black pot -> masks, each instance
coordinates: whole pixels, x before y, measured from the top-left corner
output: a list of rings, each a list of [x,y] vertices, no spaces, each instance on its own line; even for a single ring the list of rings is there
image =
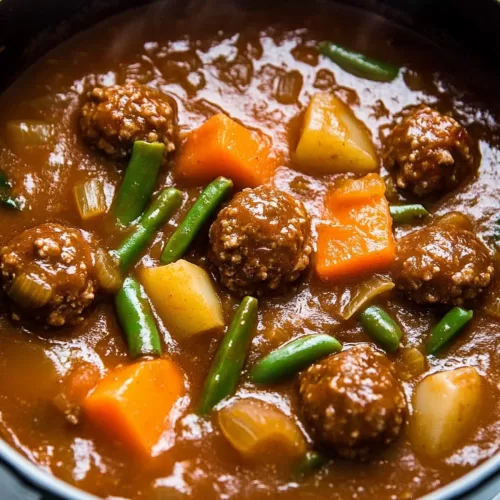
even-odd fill
[[[476,67],[484,71],[490,87],[494,86],[500,75],[500,67],[497,63],[500,49],[500,33],[498,29],[500,18],[500,3],[496,0],[434,0],[343,0],[343,2],[376,12],[405,26],[458,53],[464,62],[464,68]],[[54,46],[81,30],[112,14],[148,2],[143,0],[26,0],[0,0],[0,90],[5,89],[26,68]],[[17,500],[91,500],[96,498],[49,475],[30,462],[0,439],[0,499]],[[430,500],[466,499],[471,500],[500,500],[500,453],[465,476],[424,498]],[[180,15],[195,4],[211,0],[170,0],[174,14]],[[267,0],[238,0],[243,5],[253,9],[268,4]],[[212,1],[213,5],[218,6],[226,0]],[[280,0],[287,3],[294,0]]]

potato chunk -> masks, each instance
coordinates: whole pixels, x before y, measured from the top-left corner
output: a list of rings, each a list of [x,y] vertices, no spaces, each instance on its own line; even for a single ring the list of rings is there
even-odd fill
[[[378,163],[376,152],[368,133],[364,126],[354,115],[350,108],[334,95],[325,93],[317,93],[312,98],[306,111],[302,132],[295,154],[295,160],[299,167],[307,173],[316,174],[329,174],[341,172],[351,172],[363,174],[376,170]]]
[[[165,266],[143,269],[141,273],[141,281],[157,312],[171,333],[181,338],[185,338],[223,328],[224,322],[221,305],[209,275],[201,268],[184,260],[180,260]]]
[[[412,443],[415,450],[430,457],[439,457],[448,454],[471,430],[477,417],[480,408],[482,388],[482,380],[475,368],[467,367],[433,374],[421,381],[417,386],[414,397],[414,413],[411,428]]]

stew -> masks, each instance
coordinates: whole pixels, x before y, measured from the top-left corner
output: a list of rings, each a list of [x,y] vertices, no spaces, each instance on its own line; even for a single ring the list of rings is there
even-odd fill
[[[483,74],[468,62],[372,14],[324,2],[309,2],[301,7],[249,9],[228,1],[218,9],[200,7],[176,17],[166,2],[140,8],[110,19],[67,42],[43,58],[0,97],[0,263],[2,295],[0,313],[0,436],[43,469],[102,498],[266,498],[411,499],[435,490],[473,469],[498,451],[500,443],[499,353],[500,318],[498,249],[500,193],[498,166],[500,160],[499,115]]]

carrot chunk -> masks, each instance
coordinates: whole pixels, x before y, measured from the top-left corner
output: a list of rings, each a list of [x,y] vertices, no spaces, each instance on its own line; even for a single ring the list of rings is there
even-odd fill
[[[217,114],[208,120],[200,127],[189,134],[182,147],[173,172],[177,180],[185,183],[202,185],[207,183],[219,176],[224,176],[232,179],[235,185],[241,188],[246,187],[254,187],[266,183],[271,177],[276,167],[276,159],[270,148],[270,140],[262,134],[248,129],[222,114]]]
[[[112,438],[123,443],[133,450],[144,456],[152,456],[154,447],[171,424],[170,417],[174,405],[184,394],[184,380],[181,372],[174,362],[162,358],[141,362],[116,369],[106,376],[86,398],[83,406],[85,413],[98,427]]]
[[[326,203],[327,207],[333,205],[337,202],[344,203],[347,201],[351,202],[364,199],[375,196],[384,196],[386,188],[383,179],[377,174],[369,174],[358,179],[344,179],[335,184],[335,189],[328,195]]]
[[[361,179],[346,180],[340,188],[327,195],[325,202],[328,221],[318,226],[318,247],[315,266],[318,276],[324,280],[344,278],[366,273],[386,270],[392,263],[395,257],[395,246],[388,203],[381,189],[382,180],[375,174],[371,174]]]

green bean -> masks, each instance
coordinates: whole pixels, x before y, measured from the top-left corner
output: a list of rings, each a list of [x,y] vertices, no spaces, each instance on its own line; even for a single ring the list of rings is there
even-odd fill
[[[391,64],[381,62],[363,55],[359,53],[334,44],[328,41],[324,41],[319,44],[318,49],[321,54],[327,57],[347,71],[358,76],[368,79],[387,82],[394,80],[398,76],[399,68]]]
[[[207,377],[199,410],[200,415],[206,415],[218,403],[224,398],[233,394],[242,370],[248,351],[257,317],[258,301],[252,297],[248,296],[243,299],[234,316],[230,326],[218,349]]]
[[[391,216],[396,223],[405,224],[411,223],[416,219],[422,218],[428,215],[428,211],[420,204],[409,204],[411,205],[390,206],[390,212]]]
[[[118,220],[121,224],[126,225],[139,217],[144,210],[154,190],[164,151],[164,144],[156,142],[152,143],[141,141],[136,141],[133,146],[132,155],[125,173],[124,178],[117,194],[114,208],[114,212]]]
[[[118,318],[126,336],[129,354],[134,359],[141,356],[161,356],[161,345],[159,333],[144,291],[141,286],[135,279],[129,277],[124,280],[122,287],[115,297],[115,302]]]
[[[12,190],[11,185],[5,173],[0,170],[0,203],[6,207],[16,210],[20,210],[21,206],[18,200],[15,199],[12,195]]]
[[[182,198],[180,191],[173,188],[166,188],[160,194],[151,204],[132,231],[121,244],[118,249],[113,252],[118,259],[120,264],[120,269],[124,273],[136,262],[140,255],[151,241],[154,235],[158,230],[181,204]]]
[[[369,335],[388,352],[393,352],[397,350],[399,346],[399,342],[402,336],[402,332],[400,328],[392,318],[381,308],[377,306],[370,306],[361,313],[359,318],[364,328]]]
[[[301,460],[298,465],[296,469],[296,476],[304,476],[318,470],[322,467],[328,462],[328,458],[321,454],[317,452],[313,451],[308,451]]]
[[[473,311],[464,309],[457,307],[453,307],[438,323],[431,331],[430,339],[426,346],[427,352],[429,354],[434,354],[437,352],[459,332],[473,317]]]
[[[340,352],[343,345],[330,335],[322,334],[316,335],[308,335],[286,344],[268,355],[259,361],[250,372],[250,379],[255,383],[271,383],[290,376],[304,369],[319,359],[335,352]]]
[[[231,190],[233,185],[232,181],[223,177],[219,177],[205,188],[180,225],[172,235],[164,249],[160,260],[164,264],[172,263],[182,257],[202,227]]]

